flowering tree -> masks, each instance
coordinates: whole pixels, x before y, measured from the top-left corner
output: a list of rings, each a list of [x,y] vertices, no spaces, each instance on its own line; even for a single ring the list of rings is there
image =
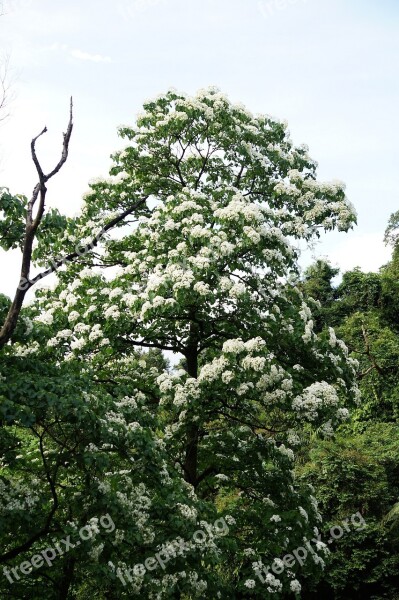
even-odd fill
[[[284,124],[264,115],[253,115],[240,105],[234,105],[216,89],[207,89],[190,98],[171,91],[146,104],[135,127],[120,127],[120,135],[128,141],[124,150],[114,153],[110,179],[92,182],[80,218],[65,224],[65,232],[50,250],[58,252],[57,244],[68,252],[79,239],[83,245],[104,228],[104,224],[136,203],[137,209],[130,223],[99,245],[98,251],[77,259],[60,274],[56,292],[43,291],[33,317],[46,339],[46,349],[39,341],[15,345],[12,352],[32,356],[47,352],[60,364],[91,374],[98,387],[92,390],[94,406],[101,406],[100,393],[123,395],[105,419],[111,432],[117,427],[147,431],[148,443],[160,445],[167,475],[187,500],[180,513],[188,521],[228,512],[230,521],[229,543],[211,548],[211,559],[199,562],[189,583],[181,561],[167,564],[174,578],[156,581],[148,573],[136,576],[128,593],[150,590],[161,598],[179,589],[196,596],[223,597],[227,594],[264,598],[270,593],[299,592],[295,566],[278,576],[263,568],[275,558],[293,550],[314,533],[321,518],[310,490],[294,480],[293,464],[304,426],[318,427],[327,437],[349,414],[342,401],[356,395],[352,365],[345,346],[330,329],[329,336],[314,333],[312,315],[295,283],[298,253],[295,245],[299,240],[311,241],[322,230],[348,230],[356,220],[341,183],[318,183],[315,165],[304,147],[294,147]],[[147,350],[169,351],[181,358],[178,367],[169,370],[159,361],[148,365]],[[155,533],[142,543],[154,552],[165,536],[160,522]],[[320,542],[312,563],[323,563],[324,546]],[[150,500],[158,497],[160,480],[153,479]],[[36,259],[45,263],[49,255],[37,252]],[[129,375],[125,368],[132,362],[138,367]],[[95,455],[101,446],[84,450]],[[117,566],[112,558],[110,576]],[[129,512],[128,499],[122,507]],[[130,530],[123,516],[123,528]],[[196,548],[199,556],[207,550]]]

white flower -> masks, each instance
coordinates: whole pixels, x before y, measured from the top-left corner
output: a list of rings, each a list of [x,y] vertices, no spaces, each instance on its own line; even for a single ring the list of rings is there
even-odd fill
[[[327,438],[329,438],[333,436],[334,432],[334,430],[331,423],[331,420],[329,420],[321,426],[320,430],[323,436]]]
[[[232,298],[239,298],[240,296],[244,295],[246,291],[246,287],[244,283],[240,282],[236,282],[231,288],[229,292],[229,296]]]
[[[152,304],[153,307],[156,308],[165,304],[166,300],[164,297],[158,295],[153,299]]]
[[[299,593],[301,590],[301,584],[298,582],[299,581],[295,579],[290,582],[290,590],[295,593]]]
[[[270,521],[275,522],[276,522],[276,523],[281,521],[281,517],[278,515],[277,514],[273,515],[270,519]]]
[[[245,226],[244,226],[243,230],[244,232],[254,244],[258,244],[261,239],[261,238],[260,234],[251,227]]]
[[[310,342],[312,339],[313,331],[313,327],[314,325],[313,320],[310,320],[305,323],[305,332],[302,336],[303,341],[306,343]]]
[[[205,296],[209,294],[210,293],[210,289],[209,285],[201,281],[200,281],[195,284],[193,289],[201,295]]]
[[[104,336],[101,330],[101,326],[99,324],[95,324],[93,327],[91,332],[89,336],[89,340],[92,341]]]
[[[230,515],[226,515],[224,518],[226,522],[230,525],[234,525],[236,524],[236,520]]]
[[[40,347],[38,341],[34,341],[31,346],[21,347],[18,343],[15,347],[14,345],[15,351],[15,355],[18,356],[22,357],[27,356],[34,353],[38,351]]]
[[[234,373],[231,371],[224,371],[222,374],[222,382],[228,384],[233,378],[234,380]]]
[[[206,364],[202,366],[200,373],[198,377],[198,382],[205,381],[213,381],[219,378],[221,374],[225,369],[228,363],[224,357],[219,358],[215,359],[210,363]]]
[[[222,292],[228,291],[233,286],[233,282],[227,277],[222,277],[219,282],[219,287]]]
[[[92,548],[89,553],[90,557],[94,559],[97,563],[98,561],[98,559],[103,550],[104,546],[104,544],[102,543],[97,546],[92,547]]]
[[[308,521],[308,514],[303,507],[300,506],[298,510],[299,510],[299,512],[303,518],[304,518],[307,523]]]
[[[72,350],[79,350],[85,346],[86,342],[86,340],[82,338],[80,338],[73,341],[72,341],[70,345]]]
[[[68,329],[64,330],[62,330],[57,333],[57,338],[60,339],[66,339],[72,336],[72,331]]]
[[[242,367],[247,370],[252,369],[256,371],[260,371],[264,370],[266,360],[264,357],[260,357],[246,356],[241,362]]]
[[[126,306],[132,307],[136,301],[137,300],[137,296],[136,295],[131,293],[127,293],[122,296],[122,300],[128,305]]]
[[[78,302],[78,298],[72,294],[70,293],[66,296],[65,300],[66,306],[68,309],[70,306],[74,306]]]
[[[82,269],[79,274],[79,278],[82,279],[88,278],[94,276],[95,274],[91,268],[87,267],[86,267]],[[84,245],[83,240],[81,242],[82,245]]]
[[[250,352],[259,351],[265,346],[265,342],[262,338],[258,337],[257,338],[253,338],[245,342],[245,346],[246,350]]]
[[[297,433],[294,431],[289,431],[288,434],[288,442],[291,446],[292,445],[296,446],[301,444],[301,440]]]
[[[348,409],[344,408],[339,408],[336,414],[338,419],[343,421],[348,419],[349,417],[349,413]]]
[[[255,581],[252,579],[247,579],[244,584],[247,588],[252,589],[256,586]]]
[[[281,591],[282,587],[282,583],[273,575],[269,572],[266,576],[265,579],[268,584],[274,588],[276,588],[276,590],[272,589],[273,588],[268,588],[268,592],[269,591],[273,593],[276,591]]]
[[[325,407],[337,406],[339,399],[335,388],[326,382],[322,381],[323,382],[317,382],[306,388],[301,395],[295,398],[292,404],[293,408],[299,413],[303,413],[306,418],[313,421],[318,416],[319,410]]]
[[[279,452],[283,455],[288,457],[289,459],[293,461],[295,457],[294,452],[289,448],[288,448],[283,444],[281,444],[278,448]]]
[[[197,510],[194,508],[184,504],[178,503],[177,502],[177,507],[180,513],[187,519],[195,521],[197,516]]]
[[[157,380],[161,393],[164,393],[171,390],[173,387],[173,380],[166,375],[161,375]]]
[[[223,241],[219,246],[218,244],[218,249],[219,253],[223,256],[227,256],[231,255],[234,251],[235,248],[233,244],[226,241]]]
[[[118,306],[112,305],[105,310],[104,314],[105,318],[117,319],[120,315],[120,313],[117,307]]]
[[[77,323],[74,327],[74,333],[84,333],[90,330],[90,326],[86,324],[82,323]]]
[[[335,332],[333,328],[331,327],[329,327],[329,344],[333,347],[335,347],[337,344],[337,340]]]
[[[52,313],[52,309],[42,313],[37,317],[36,317],[35,321],[45,324],[51,325],[54,321],[54,317]]]
[[[123,294],[123,290],[121,288],[117,287],[117,288],[112,289],[110,293],[109,294],[109,298],[112,299],[117,297]]]
[[[237,339],[227,340],[223,345],[223,352],[225,353],[238,354],[244,351],[245,349],[245,345],[243,341],[239,338]]]

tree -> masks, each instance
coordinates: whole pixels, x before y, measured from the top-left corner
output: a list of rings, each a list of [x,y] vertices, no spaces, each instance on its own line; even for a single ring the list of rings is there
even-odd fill
[[[397,555],[398,542],[397,529],[397,503],[399,479],[398,429],[399,403],[398,373],[399,347],[397,308],[399,301],[397,269],[397,244],[393,250],[392,260],[377,273],[364,273],[357,269],[344,273],[340,284],[334,287],[330,281],[332,293],[327,297],[323,290],[331,288],[328,282],[320,286],[320,268],[315,264],[309,271],[302,287],[319,302],[319,317],[325,331],[334,324],[337,333],[346,343],[352,357],[358,361],[357,375],[361,394],[361,403],[352,413],[351,421],[341,426],[335,438],[328,441],[319,440],[314,432],[303,451],[297,472],[315,487],[317,498],[327,527],[334,525],[349,515],[360,511],[367,525],[364,530],[346,535],[334,548],[323,576],[318,584],[310,579],[304,583],[304,599],[322,597],[334,600],[351,598],[355,595],[379,600],[396,597],[399,566]]]
[[[327,331],[330,325],[335,327],[338,335],[345,341],[351,354],[358,363],[357,375],[363,398],[361,405],[353,412],[359,424],[370,419],[384,422],[398,419],[397,361],[399,354],[399,344],[396,308],[399,304],[399,291],[396,267],[395,248],[392,260],[381,268],[379,273],[364,273],[358,268],[343,274],[341,283],[334,287],[332,280],[334,273],[329,271],[329,264],[318,262],[307,271],[301,286],[310,301],[316,302],[317,307],[315,312],[321,329]]]
[[[396,598],[399,568],[397,528],[391,526],[397,524],[397,519],[387,519],[398,498],[399,486],[398,458],[399,454],[399,423],[369,422],[361,434],[348,427],[331,441],[314,440],[310,450],[309,460],[297,470],[305,480],[312,483],[315,488],[326,530],[340,523],[351,515],[357,513],[362,514],[363,526],[348,532],[331,547],[332,554],[319,584],[310,579],[304,584],[303,595],[304,600],[322,597],[328,600],[349,600],[355,597],[371,598],[377,600]]]
[[[145,105],[136,127],[121,127],[120,134],[129,141],[125,150],[115,153],[110,179],[93,181],[78,219],[66,222],[64,235],[47,247],[39,248],[34,257],[38,263],[51,260],[61,246],[68,254],[79,239],[82,246],[104,229],[104,224],[121,214],[131,214],[129,222],[120,220],[118,235],[99,239],[98,251],[78,257],[58,273],[59,283],[54,291],[42,291],[34,310],[32,339],[14,344],[10,353],[44,360],[80,372],[93,397],[88,416],[108,402],[115,402],[106,437],[112,436],[117,422],[128,432],[142,423],[149,444],[159,446],[171,484],[180,496],[179,521],[168,526],[170,500],[160,507],[161,482],[154,477],[149,488],[150,505],[158,507],[157,535],[166,540],[168,532],[186,536],[210,515],[229,518],[232,530],[223,541],[214,542],[217,552],[201,554],[196,544],[191,553],[195,577],[189,580],[180,557],[168,562],[166,580],[143,575],[124,589],[114,575],[113,584],[120,594],[153,593],[156,588],[161,597],[207,596],[264,597],[271,591],[298,590],[299,565],[278,577],[264,572],[267,564],[302,544],[304,536],[312,537],[321,517],[308,487],[295,480],[292,469],[304,423],[312,423],[328,435],[348,414],[343,404],[356,395],[353,366],[343,343],[332,336],[319,336],[314,332],[311,312],[293,279],[297,274],[297,253],[291,241],[310,240],[322,230],[347,230],[355,220],[341,183],[320,184],[306,148],[293,146],[284,124],[263,115],[254,116],[241,106],[235,106],[215,88],[188,97],[170,91]],[[131,541],[138,535],[134,524],[128,524],[129,503],[120,503],[117,488],[112,488],[107,502],[116,507],[115,523]],[[98,584],[107,587],[106,566],[110,556],[115,568],[128,561],[128,550],[113,551],[111,542],[104,541],[103,553],[99,551]],[[183,368],[169,370],[158,360],[147,365],[147,350],[169,351],[181,356]],[[152,458],[143,445],[132,437],[129,452],[144,454],[142,464],[123,480],[139,482]],[[139,409],[118,415],[124,395],[142,394]],[[80,501],[96,509],[89,489],[84,487]],[[96,449],[85,448],[91,458],[108,450],[95,442]],[[143,553],[156,552],[157,539],[143,544]],[[326,547],[318,544],[314,562],[322,563]],[[41,322],[42,341],[35,344],[35,322]],[[74,568],[78,581],[87,565],[78,561]],[[129,362],[138,360],[139,370],[129,377]],[[53,411],[46,407],[45,422],[54,418]],[[122,455],[118,455],[113,472],[116,476]],[[88,443],[93,430],[85,428]]]
[[[317,301],[312,305],[312,310],[315,322],[315,331],[320,332],[327,323],[334,327],[334,319],[330,309],[334,307],[334,301],[336,293],[333,283],[333,278],[338,275],[339,269],[332,267],[329,262],[322,260],[317,260],[314,264],[307,268],[302,279],[299,283],[299,287],[301,288],[309,302],[313,299]]]

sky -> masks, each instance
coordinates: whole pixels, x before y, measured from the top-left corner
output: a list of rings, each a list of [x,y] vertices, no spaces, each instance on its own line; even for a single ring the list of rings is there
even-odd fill
[[[215,84],[235,102],[242,102],[253,112],[267,113],[287,121],[294,143],[309,145],[311,156],[319,162],[318,174],[321,180],[340,179],[347,183],[347,193],[358,214],[358,224],[351,233],[330,233],[311,251],[303,255],[304,266],[315,257],[327,257],[344,271],[359,265],[364,271],[376,270],[391,257],[382,240],[389,215],[399,209],[399,176],[397,147],[399,130],[399,2],[395,0],[122,0],[106,1],[4,0],[0,24],[0,55],[9,56],[14,97],[9,106],[10,116],[0,127],[0,186],[8,186],[12,192],[30,194],[37,180],[30,156],[30,140],[46,125],[49,132],[38,141],[38,155],[47,169],[58,161],[63,131],[67,127],[69,96],[74,96],[74,127],[68,161],[60,174],[48,184],[47,204],[69,215],[77,214],[90,179],[108,174],[111,153],[123,145],[116,132],[120,124],[132,124],[144,101],[172,87],[189,94]],[[11,294],[18,280],[18,254],[0,252],[0,292]]]

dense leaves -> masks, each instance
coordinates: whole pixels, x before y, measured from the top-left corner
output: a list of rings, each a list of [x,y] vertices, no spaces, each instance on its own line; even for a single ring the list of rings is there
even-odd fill
[[[397,249],[395,245],[391,262],[381,268],[379,273],[363,273],[358,269],[343,274],[341,282],[334,286],[332,278],[337,273],[326,263],[320,262],[307,271],[303,286],[319,302],[318,317],[322,329],[333,323],[338,333],[345,341],[352,355],[359,362],[358,377],[362,401],[353,413],[351,422],[341,427],[341,433],[332,441],[321,441],[312,436],[297,472],[314,485],[322,513],[330,527],[341,519],[359,510],[368,525],[362,532],[347,534],[334,549],[322,580],[317,586],[310,579],[304,588],[304,598],[323,597],[334,599],[350,599],[356,596],[376,599],[396,598],[399,573],[397,524],[397,510],[399,477],[398,414],[399,390],[398,377],[399,344],[397,310],[398,302]]]
[[[20,195],[13,196],[7,188],[0,188],[0,246],[5,250],[21,247],[23,241],[23,237],[25,229],[25,220],[27,208],[27,197]]]
[[[325,543],[318,542],[311,562],[297,563],[277,574],[266,573],[266,567],[319,533],[322,517],[310,485],[315,478],[311,467],[295,474],[296,459],[307,460],[309,434],[332,438],[335,429],[348,420],[348,409],[358,398],[353,353],[335,333],[324,309],[307,298],[311,292],[333,311],[337,296],[331,280],[336,271],[320,264],[302,283],[298,278],[296,241],[310,242],[324,230],[348,230],[356,220],[341,182],[319,183],[315,165],[304,146],[294,147],[285,124],[265,115],[254,115],[213,88],[189,97],[171,91],[145,104],[136,125],[119,128],[127,147],[115,153],[109,179],[92,181],[79,216],[71,221],[50,211],[38,230],[37,264],[46,264],[99,236],[97,245],[63,267],[53,289],[40,289],[33,304],[22,312],[19,327],[1,353],[2,457],[0,476],[3,498],[0,508],[2,560],[14,582],[2,579],[4,594],[33,598],[183,598],[260,598],[292,596],[319,574],[328,554]],[[16,578],[13,569],[69,535],[77,542],[78,531],[88,524],[92,535],[53,561]],[[370,340],[369,359],[388,371],[392,362],[378,355],[377,326],[370,321],[366,332]],[[165,566],[131,569],[173,546]],[[354,318],[351,303],[342,303],[335,322],[343,326],[343,318]],[[361,323],[351,324],[347,342],[356,343],[363,332]],[[103,231],[116,215],[129,214],[117,231]],[[373,305],[378,290],[363,294],[365,306]],[[389,395],[387,409],[395,420],[394,399]],[[104,514],[115,527],[100,527]],[[365,476],[376,477],[380,470],[371,468]],[[347,294],[358,283],[346,281]],[[173,357],[172,366],[164,359],[163,351]],[[347,505],[360,511],[355,500]]]

